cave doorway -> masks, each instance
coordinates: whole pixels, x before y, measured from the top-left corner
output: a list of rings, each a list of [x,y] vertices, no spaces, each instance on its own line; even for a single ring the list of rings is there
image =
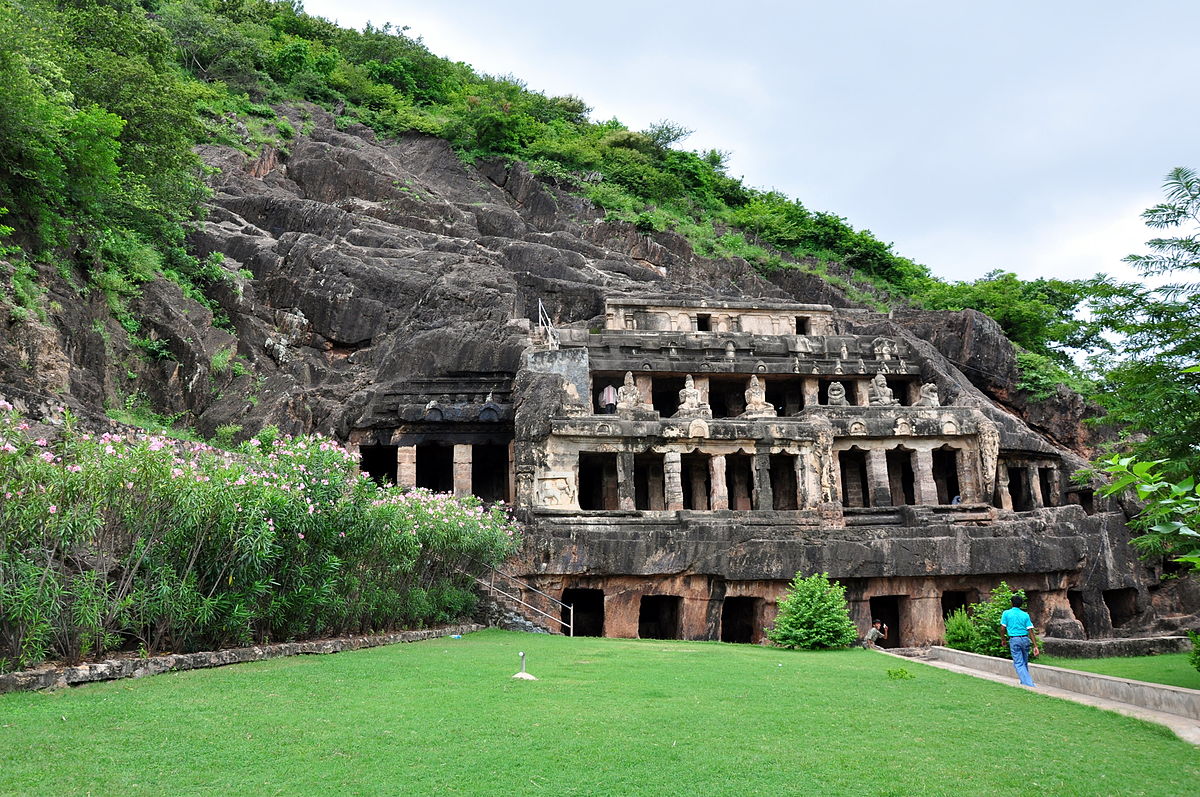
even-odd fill
[[[685,387],[685,377],[655,376],[653,380],[651,392],[653,409],[659,413],[662,418],[672,417],[679,409],[679,392]]]
[[[378,485],[395,484],[397,480],[397,459],[399,447],[394,445],[362,445],[360,449],[360,471],[367,473]]]
[[[757,619],[761,610],[762,599],[754,597],[726,597],[723,602],[720,638],[722,642],[733,643],[754,643],[756,639]]]
[[[1135,618],[1137,614],[1137,590],[1133,588],[1117,588],[1119,589],[1104,590],[1102,594],[1103,600],[1109,611],[1112,626],[1116,628],[1121,627]]]
[[[1043,506],[1054,506],[1058,505],[1058,497],[1054,488],[1055,481],[1053,468],[1045,467],[1038,467],[1039,484]]]
[[[645,511],[659,511],[665,509],[665,486],[664,455],[660,453],[649,452],[635,455],[634,464],[635,496],[635,509]]]
[[[888,638],[877,640],[876,644],[881,647],[888,648],[902,647],[902,631],[900,621],[902,603],[906,600],[906,596],[879,596],[870,598],[870,605],[872,620],[877,619],[881,620],[883,624],[888,626]]]
[[[842,493],[842,503],[844,507],[869,507],[871,504],[868,490],[867,455],[865,451],[855,447],[837,453],[840,470]]]
[[[763,380],[765,391],[765,400],[774,406],[778,416],[784,417],[794,415],[802,410],[804,406],[803,389],[803,378],[783,376],[777,377],[773,376],[768,380]]]
[[[1067,597],[1071,610],[1075,618],[1082,626],[1086,635],[1090,637],[1093,631],[1087,620],[1087,614],[1085,606],[1084,593],[1079,590],[1067,590]]]
[[[913,464],[914,451],[903,447],[898,447],[886,452],[886,460],[892,505],[915,505],[915,478]]]
[[[680,619],[681,597],[669,595],[643,595],[640,599],[638,636],[644,639],[680,639]]]
[[[726,485],[730,510],[746,511],[753,509],[752,493],[753,485],[752,458],[750,454],[738,453],[726,455]]]
[[[452,493],[454,486],[453,475],[453,446],[445,443],[424,443],[416,445],[416,486],[440,493]]]
[[[965,609],[972,602],[972,596],[969,591],[961,590],[944,590],[941,596],[941,608],[943,618],[949,617],[950,614],[959,609]]]
[[[684,508],[690,510],[705,511],[710,509],[711,475],[711,455],[694,452],[681,455],[681,476],[684,499]]]
[[[958,475],[958,465],[959,449],[947,446],[933,450],[932,457],[933,477],[937,493],[938,504],[945,504],[957,503],[956,499],[960,500],[960,487]]]
[[[772,454],[769,459],[770,479],[773,498],[773,509],[783,511],[793,511],[798,509],[796,468],[797,456],[790,454]]]
[[[506,444],[487,443],[472,445],[471,476],[472,494],[486,502],[507,501],[511,498],[508,493],[509,481],[509,450]]]
[[[1009,482],[1009,489],[1013,510],[1017,512],[1031,511],[1033,507],[1031,492],[1027,469],[1023,466],[1007,467]]]
[[[574,606],[574,621],[573,636],[604,637],[604,592],[600,589],[578,588],[566,588],[559,599],[565,604]],[[570,622],[570,613],[567,608],[562,607],[562,618],[563,622]]]
[[[578,468],[578,498],[581,511],[609,511],[619,509],[618,483],[618,458],[616,453],[594,452],[580,452]]]
[[[714,419],[736,417],[745,411],[745,395],[746,385],[741,379],[733,380],[727,378],[709,377],[708,401]]]

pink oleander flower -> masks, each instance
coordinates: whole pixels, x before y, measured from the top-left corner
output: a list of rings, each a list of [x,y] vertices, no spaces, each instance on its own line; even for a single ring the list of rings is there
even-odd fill
[[[300,539],[304,539],[304,535],[305,536],[303,533],[297,533],[297,537]]]
[[[48,445],[47,440],[43,438],[39,438],[39,439],[35,441],[35,445],[40,447],[44,447]]]
[[[49,513],[52,514],[56,514],[58,510],[57,506],[55,505],[50,505],[48,509]]]

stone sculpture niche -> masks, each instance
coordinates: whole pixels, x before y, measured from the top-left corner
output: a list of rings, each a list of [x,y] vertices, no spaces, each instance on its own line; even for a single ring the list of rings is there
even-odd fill
[[[764,388],[756,375],[752,375],[745,393],[746,409],[740,416],[744,418],[761,417],[776,417],[777,413],[774,406],[766,401]]]
[[[688,374],[685,379],[685,387],[679,391],[679,408],[672,417],[686,419],[697,418],[712,419],[712,411],[710,405],[702,401],[701,393],[694,385],[693,375]]]
[[[887,384],[886,379],[882,373],[878,373],[872,380],[868,388],[868,398],[870,406],[894,406],[900,403],[894,398],[892,389]]]
[[[632,372],[626,371],[623,384],[618,390],[616,407],[619,414],[632,414],[641,408],[642,401],[640,392],[636,386]]]
[[[919,396],[912,406],[925,407],[940,407],[940,402],[938,392],[937,385],[933,383],[924,383],[919,390]]]
[[[847,398],[845,386],[841,381],[835,381],[830,383],[828,390],[827,401],[827,406],[850,406],[850,402]]]

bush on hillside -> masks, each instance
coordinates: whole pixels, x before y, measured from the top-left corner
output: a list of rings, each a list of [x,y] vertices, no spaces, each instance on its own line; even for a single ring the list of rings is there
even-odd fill
[[[843,648],[853,643],[857,637],[857,631],[850,618],[843,585],[830,581],[826,572],[803,578],[797,575],[789,587],[789,591],[779,603],[779,611],[773,628],[767,630],[767,638],[775,644],[784,647],[804,649]]]

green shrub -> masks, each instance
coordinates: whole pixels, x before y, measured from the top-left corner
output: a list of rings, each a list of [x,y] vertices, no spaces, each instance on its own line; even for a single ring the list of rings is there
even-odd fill
[[[967,651],[973,651],[976,645],[975,626],[970,616],[964,608],[957,608],[945,619],[945,643],[947,647]]]
[[[1194,631],[1188,630],[1187,634],[1192,644],[1192,650],[1189,655],[1189,663],[1198,670],[1200,670],[1200,635]]]
[[[1011,598],[1015,595],[1025,598],[1024,590],[1013,590],[1003,581],[993,590],[989,601],[972,604],[965,609],[958,609],[946,619],[946,646],[988,656],[1005,657],[1010,655],[1008,647],[1004,642],[1000,629],[1000,616],[1011,607]]]
[[[797,575],[789,587],[789,591],[779,603],[779,611],[773,628],[767,630],[767,639],[779,646],[802,649],[843,648],[853,643],[857,637],[857,631],[849,616],[844,586],[836,582],[830,582],[827,574],[823,573],[803,578]]]

